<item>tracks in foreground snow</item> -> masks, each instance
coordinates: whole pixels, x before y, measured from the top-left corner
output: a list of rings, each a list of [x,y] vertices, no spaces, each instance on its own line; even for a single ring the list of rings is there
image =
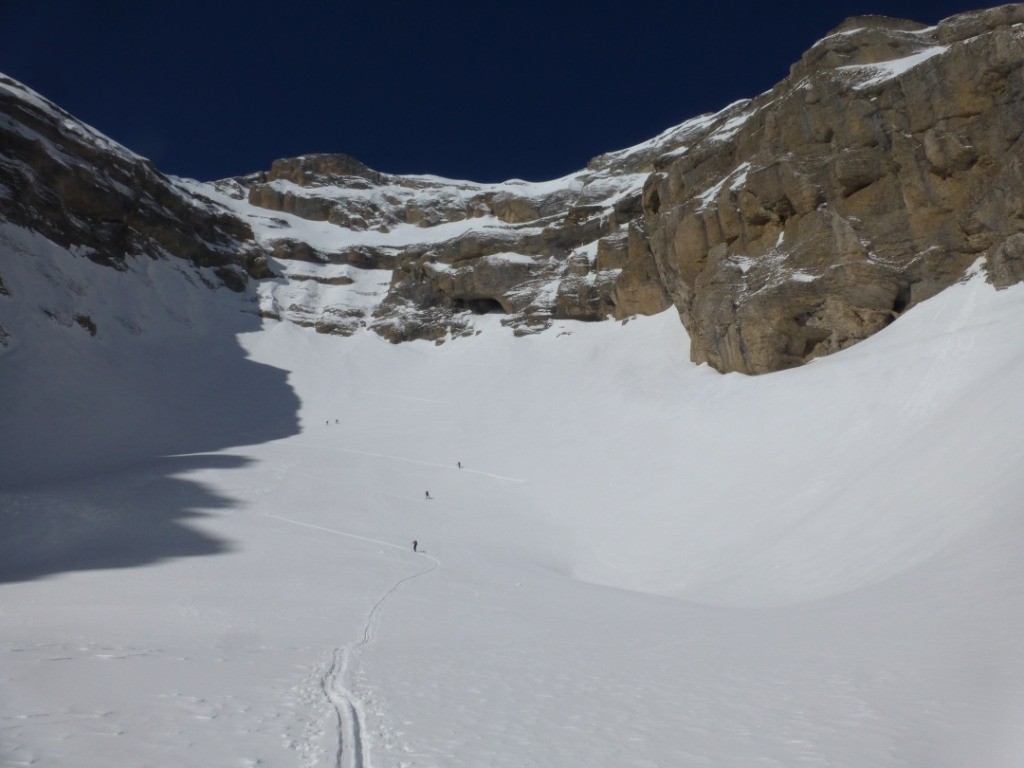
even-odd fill
[[[334,649],[329,669],[321,679],[321,689],[336,712],[336,747],[334,757],[334,768],[363,768],[367,763],[364,756],[363,745],[364,720],[358,698],[349,690],[345,682],[351,647]]]
[[[387,602],[405,583],[426,575],[438,567],[440,560],[430,555],[423,553],[418,556],[429,561],[428,566],[394,582],[373,605],[364,624],[362,637],[356,642],[334,649],[326,670],[320,680],[321,690],[336,712],[336,745],[333,762],[334,768],[365,768],[369,765],[364,752],[365,717],[361,700],[349,687],[349,671],[353,657],[364,647],[372,643],[376,637],[383,608]],[[268,517],[299,526],[311,528],[408,552],[407,548],[388,542],[361,536],[268,513]]]

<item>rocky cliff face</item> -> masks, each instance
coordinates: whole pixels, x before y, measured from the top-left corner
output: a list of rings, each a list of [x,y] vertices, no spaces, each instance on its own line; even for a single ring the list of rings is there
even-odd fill
[[[399,176],[376,173],[351,158],[335,155],[314,155],[275,162],[269,172],[221,184],[221,189],[248,203],[251,210],[288,215],[278,219],[285,230],[268,231],[255,224],[272,254],[285,262],[304,261],[301,271],[311,279],[314,266],[389,270],[388,289],[376,306],[324,306],[319,318],[301,318],[328,332],[349,333],[364,325],[394,341],[434,339],[471,332],[473,315],[498,311],[518,334],[546,329],[553,319],[598,320],[666,309],[670,305],[649,250],[630,247],[629,227],[640,215],[641,190],[649,170],[649,158],[639,152],[634,158],[601,157],[587,169],[557,181],[538,184],[516,181],[488,185],[423,176]],[[295,319],[306,311],[301,304],[275,302],[267,314]],[[319,227],[318,245],[311,248],[310,225]],[[332,279],[356,280],[350,271]]]
[[[731,130],[700,138],[673,155],[661,158],[644,191],[644,219],[653,253],[668,290],[692,337],[692,356],[721,370],[761,373],[789,367],[848,346],[882,329],[908,308],[957,281],[974,261],[985,256],[992,280],[1003,285],[1020,279],[1024,197],[1022,173],[1024,118],[1024,6],[1014,5],[952,18],[935,27],[874,17],[850,19],[811,49],[777,87],[750,102],[734,106]]]
[[[883,328],[910,307],[956,281],[980,258],[997,286],[1024,280],[1024,184],[1021,172],[1024,114],[1024,5],[954,16],[935,27],[877,17],[851,18],[813,47],[772,91],[676,126],[642,145],[598,157],[584,170],[553,182],[488,184],[379,173],[344,155],[313,155],[277,161],[267,172],[210,184],[170,178],[13,81],[0,80],[0,216],[101,264],[117,267],[130,257],[186,259],[208,283],[255,293],[263,316],[307,325],[325,333],[350,334],[367,327],[393,341],[449,338],[473,332],[474,315],[496,312],[518,334],[540,332],[557,319],[598,320],[659,312],[674,304],[692,339],[691,356],[722,371],[761,373],[788,368],[855,343]]]
[[[252,245],[252,232],[243,221],[157,171],[148,160],[138,157],[13,80],[0,77],[0,220],[38,232],[58,245],[75,248],[83,256],[104,265],[122,269],[126,256],[175,257],[214,271],[220,282],[240,291],[249,276],[267,276],[266,258]]]

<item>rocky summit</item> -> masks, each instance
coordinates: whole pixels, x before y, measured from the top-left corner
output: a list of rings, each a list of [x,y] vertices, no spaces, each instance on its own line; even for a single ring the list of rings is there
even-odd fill
[[[499,312],[516,334],[541,333],[557,319],[595,321],[658,313],[674,305],[691,338],[691,357],[718,370],[758,374],[789,368],[850,346],[887,326],[912,306],[958,281],[977,264],[999,288],[1024,280],[1024,4],[956,15],[934,26],[873,16],[849,19],[812,47],[772,91],[678,125],[643,144],[596,158],[580,172],[549,182],[480,183],[378,172],[345,155],[312,155],[276,161],[268,171],[211,183],[169,177],[14,80],[0,77],[0,220],[38,233],[72,255],[121,270],[129,259],[182,259],[203,284],[251,294],[261,315],[345,336],[367,328],[394,342],[421,339],[443,341],[474,332],[474,315]],[[77,323],[94,335],[103,331],[72,310]],[[0,305],[19,300],[4,288],[0,263]],[[0,345],[10,345],[12,335],[0,324]]]

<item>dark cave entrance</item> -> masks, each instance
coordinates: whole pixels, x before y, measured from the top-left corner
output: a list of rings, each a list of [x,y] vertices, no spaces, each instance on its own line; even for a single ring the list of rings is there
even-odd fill
[[[479,315],[495,313],[505,314],[505,310],[501,303],[495,299],[484,297],[485,298],[465,299],[459,299],[454,302],[457,309],[465,309]]]
[[[902,285],[899,289],[893,303],[892,313],[897,316],[903,313],[907,308],[911,301],[911,285]]]

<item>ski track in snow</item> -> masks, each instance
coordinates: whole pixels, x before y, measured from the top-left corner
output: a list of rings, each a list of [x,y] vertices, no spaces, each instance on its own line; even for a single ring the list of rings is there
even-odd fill
[[[383,608],[389,599],[407,582],[422,577],[435,570],[440,564],[439,559],[424,553],[419,553],[431,562],[428,566],[393,583],[374,604],[368,613],[361,638],[358,642],[333,649],[328,667],[320,679],[320,689],[335,711],[336,744],[333,765],[337,768],[367,768],[370,764],[365,755],[365,714],[361,699],[351,690],[348,683],[352,657],[375,640]],[[277,515],[266,513],[266,517],[296,525],[405,551],[406,547],[389,542],[362,536]]]
[[[349,533],[326,527],[308,523],[289,518],[268,513],[264,516],[274,519],[300,526],[368,542],[405,551],[407,547],[400,546],[393,543],[371,538]]]
[[[363,394],[381,397],[404,400],[427,403],[445,405],[449,405],[451,404],[447,401],[400,395],[378,392],[364,391]]]
[[[424,466],[447,469],[460,472],[476,474],[506,482],[517,483],[526,483],[524,479],[510,477],[473,469],[435,462],[431,462],[399,456],[378,453],[327,445],[317,445],[306,443],[290,442],[291,446],[314,448],[318,450],[331,450],[370,457],[396,461]]]
[[[405,501],[415,502],[423,499],[421,497],[415,497],[404,495],[392,493],[384,491],[378,491],[378,494],[381,496],[399,499]]]

